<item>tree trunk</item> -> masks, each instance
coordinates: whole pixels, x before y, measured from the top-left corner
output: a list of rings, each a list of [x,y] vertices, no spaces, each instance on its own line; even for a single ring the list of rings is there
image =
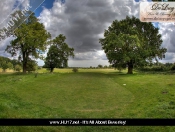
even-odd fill
[[[50,73],[52,73],[54,68],[52,67],[51,66]]]
[[[132,59],[128,64],[128,73],[126,74],[133,74],[133,64]]]
[[[26,73],[27,67],[27,63],[25,61],[23,64],[23,73]]]
[[[23,73],[26,73],[27,69],[27,57],[26,52],[23,52],[23,57],[22,55],[23,59]]]

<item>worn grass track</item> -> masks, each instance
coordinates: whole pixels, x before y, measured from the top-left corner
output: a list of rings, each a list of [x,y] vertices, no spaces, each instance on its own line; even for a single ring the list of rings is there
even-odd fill
[[[34,78],[32,74],[30,75],[6,75],[6,79],[2,81],[0,96],[1,102],[2,102],[1,106],[3,107],[7,106],[8,110],[6,110],[9,114],[2,113],[2,117],[17,117],[34,118],[39,117],[46,118],[50,117],[54,118],[67,117],[77,118],[75,117],[97,117],[101,118],[106,117],[119,117],[126,106],[134,100],[133,94],[122,86],[121,86],[116,83],[107,75],[100,73],[84,73],[72,74],[74,73],[66,74],[60,74],[41,74],[38,78]],[[9,111],[13,110],[13,112]],[[115,113],[112,111],[116,111]]]

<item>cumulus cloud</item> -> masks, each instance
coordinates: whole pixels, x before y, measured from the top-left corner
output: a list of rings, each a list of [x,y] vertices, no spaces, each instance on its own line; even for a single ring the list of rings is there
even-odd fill
[[[85,1],[79,0],[74,0],[73,2],[69,0],[67,0],[65,4],[62,7],[59,1],[55,1],[52,9],[48,9],[44,8],[39,18],[46,28],[52,35],[54,37],[55,37],[60,34],[64,34],[67,38],[66,41],[69,45],[70,46],[74,48],[76,53],[75,56],[74,60],[83,60],[106,59],[105,53],[104,53],[101,48],[101,44],[99,42],[99,38],[102,38],[104,30],[109,26],[110,26],[113,21],[117,19],[119,20],[123,19],[128,15],[133,15],[138,16],[138,10],[139,4],[135,2],[132,0],[127,0],[123,1],[119,0],[83,0]],[[98,52],[103,52],[102,56],[98,56]]]
[[[6,22],[5,22],[6,20],[13,11],[13,9],[19,4],[16,4],[20,1],[10,0],[4,0],[6,1],[1,1],[0,4],[1,13],[0,14],[0,29],[1,29],[5,26]],[[11,37],[9,38],[8,38],[4,40],[0,41],[0,56],[4,56],[7,57],[11,56],[9,54],[5,52],[6,47],[12,39]]]
[[[10,37],[4,40],[0,41],[0,56],[9,57],[11,56],[9,53],[5,52],[5,50],[8,44],[9,46],[10,42],[10,41],[14,39],[13,37]]]
[[[162,47],[168,48],[167,49],[167,53],[165,55],[165,59],[161,61],[164,62],[175,62],[175,53],[174,55],[175,51],[175,36],[174,38],[175,31],[175,27],[174,23],[159,23],[159,29],[160,29],[159,31],[162,36],[163,44],[162,42]]]
[[[3,0],[5,1],[1,1],[0,4],[1,13],[0,14],[0,27],[1,29],[4,25],[4,23],[8,16],[9,16],[13,9],[16,4],[17,3],[13,0]]]
[[[106,56],[104,52],[99,50],[99,51],[90,52],[80,53],[75,53],[75,55],[74,59],[79,60],[101,60],[99,59],[103,60],[107,60]]]

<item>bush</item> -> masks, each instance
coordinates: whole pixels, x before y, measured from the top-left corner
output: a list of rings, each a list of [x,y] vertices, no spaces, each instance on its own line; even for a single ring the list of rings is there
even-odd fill
[[[15,67],[15,71],[16,71],[20,72],[22,69],[22,67],[21,66],[17,64]]]
[[[164,71],[164,67],[162,66],[153,66],[152,71]]]
[[[173,71],[175,70],[175,66],[174,64],[171,68],[172,72]]]
[[[78,68],[73,68],[72,71],[74,72],[78,72]]]
[[[7,65],[9,69],[13,69],[13,64],[10,62],[8,62]]]
[[[38,66],[38,70],[41,70],[42,68],[42,66]]]
[[[36,71],[38,66],[37,65],[36,61],[32,60],[28,60],[26,68],[26,72],[27,70],[29,73],[33,71]]]

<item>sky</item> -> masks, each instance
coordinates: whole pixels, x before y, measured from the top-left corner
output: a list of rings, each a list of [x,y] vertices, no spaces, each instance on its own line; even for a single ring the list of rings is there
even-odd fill
[[[66,43],[75,50],[75,57],[69,59],[68,64],[71,67],[88,67],[92,66],[95,67],[99,65],[109,65],[108,60],[99,42],[99,38],[103,38],[104,30],[110,26],[114,20],[120,20],[125,19],[127,15],[132,16],[139,18],[139,2],[135,2],[135,0],[65,0],[65,4],[61,4],[60,0],[38,0],[38,3],[33,3],[36,10],[33,9],[35,13],[36,17],[40,18],[40,22],[44,24],[46,30],[51,33],[53,39],[60,34],[66,35]],[[175,23],[153,23],[154,26],[159,28],[159,32],[162,36],[163,42],[161,46],[167,48],[167,52],[164,59],[159,61],[163,63],[169,62],[174,63],[175,61],[175,36],[174,38],[175,30]],[[0,21],[7,17],[15,6],[22,2],[24,0],[1,0],[0,7],[2,10],[0,13]],[[5,48],[10,42],[13,38],[12,37],[4,40],[0,41],[0,56],[10,57],[10,54],[4,52]],[[45,63],[40,60],[37,60],[39,65],[41,66]],[[25,7],[27,2],[23,3],[23,7]],[[145,0],[139,0],[142,1],[147,1]]]

